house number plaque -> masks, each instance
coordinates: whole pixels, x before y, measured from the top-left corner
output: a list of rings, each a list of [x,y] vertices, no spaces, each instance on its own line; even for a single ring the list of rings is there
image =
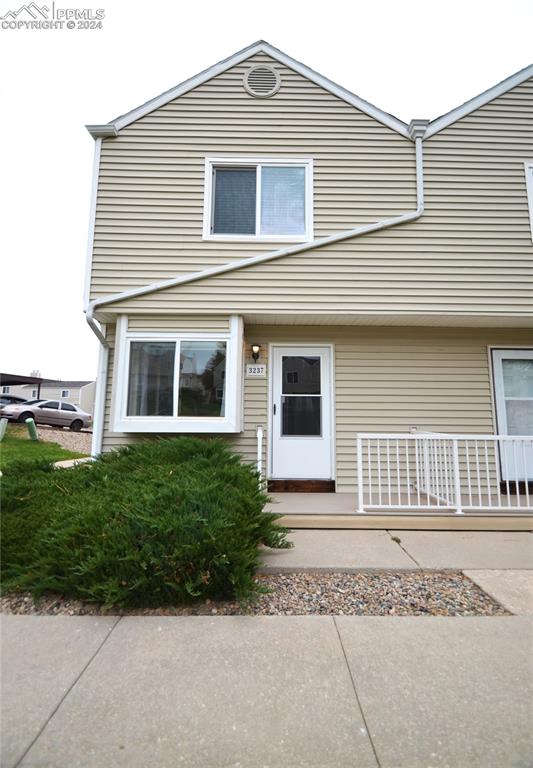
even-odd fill
[[[246,378],[262,378],[266,377],[266,364],[261,364],[253,363],[251,364],[246,364]]]

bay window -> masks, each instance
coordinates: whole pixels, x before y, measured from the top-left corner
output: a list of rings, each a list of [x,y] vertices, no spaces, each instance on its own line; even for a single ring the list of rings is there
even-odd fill
[[[206,158],[204,221],[204,238],[219,240],[247,240],[299,242],[312,240],[312,161],[308,159],[299,160],[290,159]]]
[[[121,329],[117,328],[118,356],[118,384],[116,392],[114,427],[116,431],[151,432],[234,432],[240,429],[240,400],[242,357],[242,321],[238,318],[231,318],[229,333],[162,333],[127,331],[127,320],[123,320]]]

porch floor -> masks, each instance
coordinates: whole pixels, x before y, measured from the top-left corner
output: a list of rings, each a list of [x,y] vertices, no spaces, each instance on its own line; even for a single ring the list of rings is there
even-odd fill
[[[463,515],[456,515],[453,510],[439,510],[380,511],[372,510],[362,515],[356,512],[357,499],[354,493],[281,493],[269,494],[273,502],[267,506],[270,511],[283,515],[281,522],[291,528],[336,528],[359,529],[384,529],[388,528],[450,530],[533,530],[533,515],[511,508],[507,511],[499,510],[492,512],[468,512]]]

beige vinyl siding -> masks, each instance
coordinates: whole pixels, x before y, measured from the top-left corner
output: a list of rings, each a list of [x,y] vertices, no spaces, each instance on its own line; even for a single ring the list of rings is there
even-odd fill
[[[212,242],[202,240],[204,192],[204,158],[208,156],[312,157],[314,161],[314,218],[316,238],[413,208],[415,172],[413,143],[266,55],[260,53],[121,130],[119,137],[104,139],[102,145],[96,217],[91,295],[92,299],[277,248],[276,243]],[[251,64],[261,62],[271,63],[281,74],[282,86],[272,99],[253,98],[243,89],[242,76]],[[145,306],[152,310],[157,303],[151,300]]]
[[[420,220],[301,254],[294,255],[119,303],[122,312],[144,307],[169,312],[178,299],[184,312],[193,309],[267,315],[308,313],[330,315],[441,313],[448,314],[533,317],[533,253],[523,160],[533,158],[533,81],[527,81],[424,142],[426,211]],[[375,148],[377,165],[390,156],[382,147],[376,128]],[[363,198],[373,185],[370,174],[358,185],[357,194]],[[387,168],[386,160],[382,172],[397,181],[398,174]],[[353,208],[345,227],[359,222]],[[337,169],[330,168],[332,182],[342,180]],[[414,179],[407,173],[402,180],[410,186]],[[321,202],[317,199],[315,209],[319,217]]]
[[[355,491],[355,435],[363,431],[408,431],[412,427],[439,431],[467,433],[493,433],[493,404],[487,346],[533,346],[531,330],[397,328],[278,326],[247,326],[245,330],[245,348],[247,356],[252,343],[262,344],[261,361],[269,364],[267,346],[271,343],[308,344],[334,344],[336,459],[337,491]],[[262,424],[268,437],[268,379],[244,379],[244,420],[242,433],[226,437],[247,462],[256,460],[256,427]],[[114,434],[110,431],[110,394],[108,390],[104,439],[104,450],[140,440],[142,436]],[[264,457],[266,463],[267,444],[266,440]],[[110,367],[114,356],[110,350]]]
[[[214,332],[229,332],[229,316],[213,316],[209,315],[197,316],[164,316],[134,315],[128,317],[128,330],[137,331],[161,331]]]

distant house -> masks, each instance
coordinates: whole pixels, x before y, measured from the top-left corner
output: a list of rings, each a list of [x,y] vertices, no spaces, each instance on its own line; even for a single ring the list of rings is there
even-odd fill
[[[94,406],[95,382],[84,380],[61,380],[43,379],[39,389],[36,383],[13,385],[3,385],[0,393],[19,396],[28,399],[33,399],[37,398],[57,400],[78,405],[85,411],[92,414]]]

